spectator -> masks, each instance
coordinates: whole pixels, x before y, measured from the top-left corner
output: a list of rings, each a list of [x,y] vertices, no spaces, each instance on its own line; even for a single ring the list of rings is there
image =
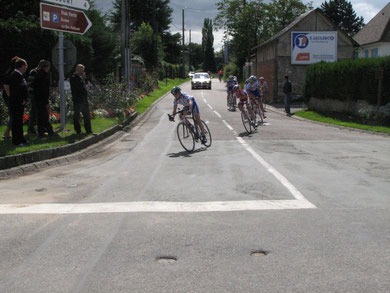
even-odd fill
[[[267,90],[268,86],[266,81],[265,81],[264,77],[260,77],[259,80],[260,92],[262,103],[265,103],[266,102],[265,98],[265,94]]]
[[[49,73],[50,69],[50,62],[46,60],[41,60],[38,67],[39,69],[35,77],[33,89],[34,89],[35,99],[37,111],[38,131],[39,137],[44,137],[46,131],[49,136],[55,135],[52,126],[49,121],[49,107],[50,85]]]
[[[12,127],[12,143],[18,147],[22,147],[27,143],[24,137],[23,132],[23,119],[24,109],[26,104],[28,100],[28,90],[26,81],[23,76],[26,71],[28,67],[27,62],[23,59],[18,59],[15,63],[15,69],[12,73],[10,77],[10,104],[11,112],[13,116]]]
[[[10,133],[11,133],[13,117],[12,112],[10,106],[10,77],[15,68],[15,63],[17,59],[19,59],[20,58],[16,56],[11,59],[10,63],[10,67],[4,75],[3,74],[2,81],[2,94],[4,101],[5,104],[8,110],[9,119],[8,120],[6,129],[2,137],[4,139],[11,139],[11,137]]]
[[[37,67],[31,70],[27,79],[27,82],[30,100],[30,114],[28,126],[28,133],[32,134],[36,134],[35,126],[37,125],[37,110],[36,101],[34,93],[34,81],[37,74],[40,69],[38,64],[38,66]]]
[[[74,111],[74,116],[73,118],[75,133],[82,134],[81,128],[79,120],[80,120],[80,112],[82,113],[84,121],[84,125],[86,133],[92,133],[91,123],[90,118],[90,113],[88,99],[88,94],[86,85],[85,80],[85,66],[81,64],[78,64],[73,75],[71,76],[70,81]]]
[[[285,82],[283,88],[284,93],[285,95],[285,99],[284,103],[285,109],[286,114],[289,116],[291,115],[290,111],[291,97],[292,89],[292,85],[289,79],[288,75],[286,75],[285,78]]]

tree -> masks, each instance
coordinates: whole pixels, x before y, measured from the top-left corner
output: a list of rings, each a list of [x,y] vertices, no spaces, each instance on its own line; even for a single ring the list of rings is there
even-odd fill
[[[352,5],[349,1],[343,0],[332,0],[322,3],[321,8],[322,12],[334,22],[337,26],[340,29],[346,33],[351,36],[357,33],[364,25],[364,17],[357,17]]]
[[[147,71],[153,71],[159,64],[162,59],[163,55],[163,50],[160,36],[154,34],[152,28],[149,24],[142,23],[138,31],[133,35],[132,40],[132,51],[133,53],[141,56],[144,60]]]
[[[171,15],[173,10],[168,5],[171,0],[126,0],[129,2],[130,12],[130,30],[137,31],[143,22],[150,24],[154,33],[158,34],[162,37],[163,33],[169,30],[169,26],[172,20]],[[121,19],[121,6],[122,0],[116,0],[112,3],[114,8],[110,17],[115,31],[120,31]]]
[[[162,39],[162,43],[164,50],[164,58],[166,62],[173,64],[179,64],[181,61],[181,49],[182,51],[181,38],[182,38],[180,33],[172,34],[169,32],[167,32],[163,34]]]
[[[190,53],[190,57],[189,55],[190,60],[190,64],[195,70],[200,69],[204,59],[203,56],[203,52],[202,45],[200,44],[195,43],[191,43],[188,45],[188,49],[185,50],[188,50]]]
[[[215,21],[217,28],[225,30],[225,39],[230,41],[233,50],[234,64],[240,68],[244,65],[245,61],[249,59],[251,54],[251,48],[265,41],[281,30],[290,23],[297,17],[312,7],[311,3],[305,5],[299,0],[272,0],[268,5],[262,1],[230,0],[222,0],[217,3],[218,11]]]
[[[202,40],[203,62],[203,70],[206,71],[213,71],[213,73],[216,69],[215,63],[213,43],[214,41],[212,20],[208,18],[204,18],[204,24],[202,30]]]

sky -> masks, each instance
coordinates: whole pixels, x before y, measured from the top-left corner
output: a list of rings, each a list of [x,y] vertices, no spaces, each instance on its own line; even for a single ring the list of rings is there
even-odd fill
[[[173,10],[172,17],[172,23],[170,29],[172,33],[182,32],[182,9],[185,9],[185,42],[188,43],[189,39],[189,32],[191,29],[191,42],[197,43],[201,43],[202,35],[202,30],[204,18],[214,18],[217,14],[216,4],[219,0],[170,0],[170,6]],[[387,0],[349,0],[352,4],[353,8],[358,16],[362,16],[367,24],[388,2]],[[214,31],[214,48],[216,52],[221,49],[223,45],[222,41],[223,37],[223,30]],[[97,8],[103,11],[109,11],[112,7],[112,0],[96,0]],[[320,7],[325,0],[312,0],[314,8]],[[306,0],[301,1],[306,4],[311,1]],[[270,2],[266,0],[265,2]]]

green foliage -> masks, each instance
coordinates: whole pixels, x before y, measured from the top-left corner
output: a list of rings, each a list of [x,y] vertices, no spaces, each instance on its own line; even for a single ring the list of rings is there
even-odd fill
[[[203,66],[203,70],[206,71],[213,71],[213,73],[216,69],[214,52],[213,43],[214,43],[213,28],[212,20],[208,18],[204,18],[204,24],[202,30],[202,41],[203,61],[204,59]]]
[[[132,52],[137,55],[140,55],[143,59],[145,63],[146,69],[149,71],[153,71],[159,64],[162,60],[163,54],[163,50],[160,36],[154,34],[152,27],[148,24],[142,23],[138,31],[133,35],[132,40]]]
[[[230,75],[235,76],[240,76],[240,68],[236,65],[233,63],[229,63],[231,64],[226,65],[223,70],[224,72],[224,79],[226,80]]]
[[[171,22],[171,16],[173,9],[169,7],[169,0],[150,0],[146,1],[136,0],[127,0],[129,6],[131,23],[130,24],[130,29],[134,31],[138,31],[142,23],[149,23],[155,33],[161,36],[165,32],[169,30],[169,26]],[[113,3],[114,7],[113,11],[110,16],[111,22],[115,30],[115,31],[119,32],[121,23],[121,6],[122,0],[115,0]]]
[[[163,61],[161,64],[160,77],[159,79],[161,80],[165,78],[176,79],[174,78],[179,78],[181,75],[181,66],[183,65],[177,64],[171,64]]]
[[[182,48],[181,41],[182,38],[180,33],[171,34],[170,32],[167,32],[162,35],[162,42],[164,53],[164,57],[165,61],[169,63],[176,64],[180,63],[182,58],[181,52]]]
[[[378,81],[376,78],[376,72],[382,67],[384,71],[383,94],[383,104],[390,103],[390,83],[386,82],[390,77],[390,57],[371,59],[366,58],[355,60],[346,60],[334,63],[329,63],[323,62],[315,64],[309,66],[306,76],[304,90],[304,95],[306,99],[313,97],[324,99],[335,99],[343,101],[351,101],[364,100],[371,104],[377,104],[377,99]]]
[[[364,17],[357,17],[355,12],[350,1],[344,0],[331,0],[326,2],[322,3],[321,8],[322,12],[332,20],[340,29],[346,33],[351,36],[357,33],[364,25]]]
[[[293,21],[297,17],[306,11],[312,8],[311,2],[306,5],[300,0],[273,0],[268,4],[261,1],[224,0],[220,0],[217,4],[218,9],[218,13],[214,21],[217,28],[224,29],[225,35],[225,40],[230,38],[234,56],[234,62],[240,69],[251,54],[251,49],[257,45],[265,41],[281,30]]]

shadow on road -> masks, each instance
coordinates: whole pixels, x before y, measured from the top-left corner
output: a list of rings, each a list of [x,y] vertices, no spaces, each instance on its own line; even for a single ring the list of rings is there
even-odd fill
[[[170,153],[166,155],[170,157],[171,158],[188,157],[189,157],[193,154],[205,151],[208,149],[206,147],[202,147],[200,148],[195,150],[191,153],[187,152],[188,151],[183,151],[176,153]]]

